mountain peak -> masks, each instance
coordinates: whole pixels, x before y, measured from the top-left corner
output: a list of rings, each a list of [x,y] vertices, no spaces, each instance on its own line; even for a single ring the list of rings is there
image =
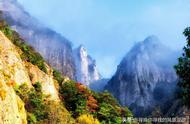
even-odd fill
[[[165,101],[171,95],[166,92],[174,90],[172,89],[175,85],[175,82],[177,78],[175,71],[173,67],[174,63],[177,59],[172,51],[162,44],[156,36],[149,36],[143,41],[138,43],[128,52],[119,65],[115,74],[108,83],[105,88],[107,90],[111,92],[119,100],[122,105],[131,107],[131,108],[136,115],[144,115],[158,104]],[[159,98],[156,96],[160,95]],[[139,109],[143,108],[142,111]],[[162,93],[161,95],[158,93]]]
[[[134,58],[139,59],[139,61],[141,64],[143,60],[150,62],[150,60],[156,62],[158,65],[158,63],[162,64],[165,63],[165,64],[170,62],[166,62],[168,56],[173,55],[173,52],[175,52],[163,44],[162,43],[157,36],[153,35],[149,36],[150,37],[145,38],[145,40],[134,45],[131,50],[127,53],[122,62],[123,63],[125,64],[127,62],[133,61],[136,59]]]
[[[83,47],[85,46],[81,44],[78,48],[81,52],[81,49],[83,51],[87,51],[85,47]]]
[[[76,68],[76,73],[77,81],[83,83],[83,84],[88,86],[90,83],[98,80],[102,78],[101,77],[97,69],[95,60],[91,57],[90,58],[90,54],[89,56],[88,53],[86,49],[83,45],[80,45],[79,47],[74,50],[74,57],[75,63],[77,70]]]
[[[85,48],[83,44],[80,44],[78,48],[80,49]]]
[[[84,45],[81,45],[75,50],[79,52],[80,56],[87,57],[88,55],[86,48],[85,49]]]
[[[151,51],[157,51],[157,49],[159,53],[161,48],[162,49],[164,50],[164,51],[168,49],[165,45],[162,44],[157,36],[153,35],[149,36],[146,38],[141,42],[136,43],[132,48],[129,53],[132,53],[130,52],[138,54],[146,52],[151,53],[153,52]]]
[[[155,35],[151,35],[146,38],[145,39],[144,41],[159,41],[159,38]]]
[[[146,38],[145,39],[143,42],[143,44],[148,45],[156,45],[160,44],[160,41],[158,37],[154,35],[150,35],[152,36],[149,36]]]

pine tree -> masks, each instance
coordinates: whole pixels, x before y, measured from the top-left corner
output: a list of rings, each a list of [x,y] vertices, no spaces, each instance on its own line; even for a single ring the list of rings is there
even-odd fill
[[[176,72],[179,77],[179,83],[178,81],[179,91],[179,95],[183,102],[183,103],[189,107],[190,107],[190,27],[189,27],[185,29],[183,33],[185,35],[187,42],[186,46],[183,49],[184,51],[182,55],[178,60],[178,64],[176,65],[175,66]]]

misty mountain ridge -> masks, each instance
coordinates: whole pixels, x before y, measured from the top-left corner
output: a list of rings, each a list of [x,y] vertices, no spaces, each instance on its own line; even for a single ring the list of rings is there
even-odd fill
[[[177,61],[177,57],[176,52],[163,45],[156,36],[149,36],[143,41],[138,43],[128,52],[119,65],[115,74],[108,83],[105,88],[107,90],[111,92],[120,102],[124,106],[129,106],[133,111],[137,115],[145,115],[145,113],[149,113],[149,110],[153,109],[155,106],[160,105],[168,100],[168,99],[173,97],[173,93],[176,85],[177,76],[173,67]]]
[[[71,42],[56,32],[44,26],[40,23],[28,13],[24,10],[22,6],[16,1],[2,1],[1,4],[0,9],[2,12],[1,16],[5,19],[10,26],[15,30],[33,47],[39,52],[40,52],[47,61],[50,64],[55,68],[64,74],[72,79],[75,79],[75,68],[74,61],[72,55],[72,49]]]
[[[77,64],[81,64],[81,60],[74,56],[76,52],[75,51],[77,50],[73,50],[71,42],[60,34],[53,30],[47,27],[42,24],[36,19],[26,12],[22,6],[15,0],[9,0],[7,1],[0,1],[0,5],[1,17],[3,17],[8,23],[11,27],[13,29],[18,32],[25,41],[26,41],[45,58],[48,63],[57,70],[61,72],[63,75],[67,76],[71,79],[75,79],[80,82],[84,84],[87,84],[98,79],[100,77],[95,66],[95,61],[89,56],[84,59],[88,59],[88,64],[86,67],[88,72],[82,72],[87,70],[84,70],[84,66],[80,68],[77,67],[81,65],[75,65]],[[81,73],[87,73],[91,70],[91,73],[85,75],[81,75]],[[88,78],[87,75],[89,76],[89,79],[81,80],[83,78]],[[80,76],[84,76],[85,77],[80,77]],[[76,69],[81,69],[79,70]]]
[[[152,35],[148,37],[147,37],[144,41],[136,43],[132,48],[127,54],[122,61],[124,62],[129,59],[138,58],[139,55],[143,56],[143,58],[147,60],[150,59],[156,63],[160,65],[166,66],[172,66],[177,63],[177,61],[176,57],[177,57],[176,53],[180,51],[175,51],[166,46],[162,44],[157,36],[153,35]],[[172,58],[172,61],[167,61],[169,60],[168,57]],[[173,59],[176,59],[176,61],[173,61]]]

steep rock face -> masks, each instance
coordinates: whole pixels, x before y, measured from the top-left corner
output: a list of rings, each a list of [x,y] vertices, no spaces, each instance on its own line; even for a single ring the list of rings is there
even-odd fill
[[[1,53],[0,60],[0,65],[1,73],[8,78],[6,79],[9,80],[13,80],[19,85],[26,83],[30,86],[31,86],[31,82],[27,73],[27,69],[23,66],[24,64],[24,62],[22,61],[18,52],[18,48],[13,45],[4,35],[1,31],[0,33],[0,55]]]
[[[101,77],[97,69],[95,60],[92,59],[88,54],[85,48],[82,45],[80,46],[74,50],[74,54],[76,69],[76,73],[77,81],[82,83],[88,86],[89,86],[90,83],[97,81],[101,79]]]
[[[16,82],[16,84],[20,85],[24,83],[27,83],[28,86],[33,86],[31,85],[37,82],[43,83],[42,84],[42,89],[44,89],[44,94],[48,95],[52,95],[56,100],[58,97],[58,93],[54,91],[56,91],[56,90],[54,86],[54,82],[52,74],[46,74],[42,71],[36,66],[32,65],[31,63],[25,62],[22,61],[19,54],[19,48],[15,47],[3,34],[4,33],[0,33],[0,53],[1,51],[0,61],[1,65],[0,68],[2,72],[6,77],[7,75],[7,79]]]
[[[36,66],[35,66],[28,62],[24,62],[21,58],[20,55],[22,52],[19,48],[14,45],[10,40],[6,38],[2,32],[0,32],[0,111],[0,123],[15,124],[23,124],[27,123],[26,116],[26,111],[24,105],[24,104],[20,98],[16,94],[13,87],[16,85],[20,86],[22,84],[26,84],[30,87],[37,82],[41,83],[42,87],[42,92],[45,96],[49,96],[45,100],[51,102],[52,106],[49,111],[54,114],[52,114],[54,119],[50,121],[52,122],[50,123],[56,123],[58,119],[61,123],[65,124],[70,122],[72,118],[71,118],[69,113],[68,112],[64,107],[60,101],[59,97],[58,96],[58,91],[56,88],[56,82],[53,78],[52,71],[52,69],[46,64],[48,72],[47,74],[42,71]],[[58,116],[61,115],[61,117]]]
[[[30,86],[30,80],[28,74],[27,76],[27,71],[25,67],[23,67],[23,63],[18,54],[16,48],[3,34],[4,33],[0,32],[0,111],[0,123],[5,123],[26,124],[26,114],[24,106],[24,104],[16,94],[12,86],[15,82],[16,83],[19,85],[25,82]],[[21,74],[22,76],[22,77],[20,76]]]
[[[11,86],[7,85],[7,81],[6,81],[4,76],[0,72],[0,111],[0,123],[2,124],[6,123],[7,124],[25,124],[27,123],[26,116],[26,112],[24,107],[24,103],[20,99],[15,93],[13,88]]]
[[[160,43],[157,37],[151,35],[142,42],[136,44],[123,59],[119,65],[115,74],[112,78],[108,83],[105,89],[109,90],[116,98],[118,98],[121,104],[131,107],[134,113],[142,115],[141,110],[146,112],[155,106],[160,104],[167,100],[171,95],[176,84],[177,77],[173,68],[174,63],[178,60],[174,52]]]
[[[71,79],[75,79],[75,70],[71,44],[67,39],[63,37],[59,34],[52,30],[44,26],[35,19],[28,14],[16,0],[2,0],[4,1],[0,1],[0,11],[2,11],[1,15],[8,23],[14,29],[32,46],[39,52],[41,53],[41,54],[51,66],[55,68],[61,72],[66,76],[70,77]]]
[[[51,74],[49,74],[49,75],[40,70],[37,66],[32,65],[31,63],[25,62],[25,65],[28,71],[28,73],[30,77],[32,84],[35,84],[36,82],[40,82],[42,86],[42,92],[47,95],[51,97],[48,97],[52,100],[59,101],[58,92],[55,87],[55,86],[54,82],[55,83],[53,79],[53,75]],[[52,70],[51,71],[52,73]]]

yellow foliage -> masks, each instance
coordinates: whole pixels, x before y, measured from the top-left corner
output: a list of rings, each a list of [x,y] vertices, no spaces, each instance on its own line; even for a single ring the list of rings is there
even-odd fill
[[[27,124],[27,119],[26,115],[25,106],[24,102],[21,100],[19,96],[16,96],[17,103],[18,107],[19,114],[22,121],[22,124]]]
[[[0,96],[3,101],[6,97],[7,92],[5,90],[1,89],[0,90]]]
[[[4,87],[3,86],[2,82],[0,82],[0,88]]]
[[[48,115],[50,119],[43,123],[52,124],[76,124],[74,120],[71,116],[70,114],[63,105],[62,103],[57,101],[58,102],[54,101],[45,101],[46,103],[47,108],[48,106]]]
[[[77,118],[77,122],[80,124],[100,124],[100,122],[95,118],[91,115],[87,114],[84,114],[82,115]]]

